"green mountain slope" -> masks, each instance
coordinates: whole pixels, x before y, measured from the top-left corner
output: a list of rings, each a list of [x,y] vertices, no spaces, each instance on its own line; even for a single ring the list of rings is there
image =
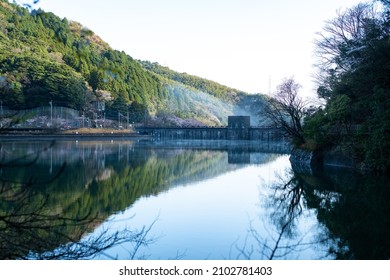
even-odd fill
[[[0,0],[0,97],[3,106],[16,110],[41,106],[46,106],[51,102],[57,106],[69,107],[84,112],[94,113],[99,103],[104,103],[107,118],[117,119],[118,111],[124,115],[129,111],[129,116],[136,122],[145,118],[145,112],[153,119],[161,119],[168,115],[180,119],[190,119],[207,124],[220,125],[226,124],[227,116],[231,114],[248,114],[255,115],[265,98],[259,95],[255,99],[261,103],[255,106],[247,106],[253,102],[255,97],[210,81],[186,74],[181,74],[152,63],[137,61],[125,53],[113,49],[92,31],[78,23],[57,17],[56,15],[39,10],[31,12],[27,9],[4,0]]]
[[[170,80],[195,88],[200,91],[204,92],[216,97],[232,103],[236,102],[240,97],[247,95],[247,93],[222,85],[210,80],[200,78],[196,76],[185,73],[179,73],[172,70],[167,67],[162,66],[157,63],[153,63],[148,61],[139,61],[144,68],[162,76]]]
[[[156,105],[156,100],[163,98],[164,92],[161,82],[156,76],[143,70],[137,62],[124,53],[112,49],[91,31],[77,23],[61,19],[53,14],[44,12],[40,10],[29,13],[28,10],[1,0],[0,5],[0,57],[1,89],[2,99],[11,107],[16,108],[33,107],[52,99],[77,109],[82,109],[91,98],[105,98],[114,107],[134,101],[148,106]],[[118,99],[122,102],[114,102]]]
[[[268,101],[268,97],[261,94],[251,94],[216,83],[216,82],[185,73],[181,73],[174,71],[155,62],[143,61],[139,61],[143,68],[157,75],[163,80],[167,94],[165,99],[162,103],[164,108],[159,111],[161,115],[167,112],[173,113],[177,116],[188,119],[194,118],[200,120],[204,123],[211,125],[226,125],[228,115],[248,115],[252,117],[251,121],[253,125],[268,125],[267,120],[259,118],[260,113]],[[177,122],[173,121],[173,125],[177,126]]]

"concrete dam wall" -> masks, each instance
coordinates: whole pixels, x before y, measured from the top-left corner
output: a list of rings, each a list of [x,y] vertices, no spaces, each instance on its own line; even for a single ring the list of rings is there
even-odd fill
[[[181,139],[183,140],[188,139],[211,140],[250,140],[273,141],[279,141],[284,139],[284,135],[280,130],[273,128],[251,127],[250,124],[250,116],[231,116],[228,120],[228,127],[195,127],[189,128],[155,127],[141,127],[137,128],[138,134],[149,135],[159,139]]]

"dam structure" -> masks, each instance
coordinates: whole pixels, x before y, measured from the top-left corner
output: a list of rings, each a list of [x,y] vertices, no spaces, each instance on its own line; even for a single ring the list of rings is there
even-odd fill
[[[270,127],[254,127],[250,125],[250,116],[228,116],[228,127],[140,127],[136,128],[138,133],[144,135],[149,135],[156,139],[168,139],[172,140],[176,139],[181,140],[189,140],[193,139],[202,140],[248,140],[271,141],[280,141],[285,139],[284,134],[278,129]]]

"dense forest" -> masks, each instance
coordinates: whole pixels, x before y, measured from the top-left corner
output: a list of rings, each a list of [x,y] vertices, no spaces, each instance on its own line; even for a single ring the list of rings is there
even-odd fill
[[[278,87],[265,112],[275,127],[282,129],[292,140],[295,147],[317,152],[320,158],[326,155],[341,156],[337,162],[341,163],[341,158],[349,162],[346,166],[353,166],[363,170],[385,172],[390,170],[390,51],[390,1],[385,0],[379,1],[374,0],[368,3],[362,3],[338,12],[335,18],[327,21],[322,31],[317,34],[315,42],[317,59],[316,66],[317,72],[316,76],[318,100],[323,102],[320,106],[310,106],[299,94],[300,85],[292,78],[284,79]]]
[[[48,105],[51,100],[54,105],[72,108],[83,112],[98,104],[104,103],[107,117],[117,118],[117,112],[124,114],[128,112],[135,122],[145,117],[145,113],[150,116],[171,114],[178,118],[192,118],[202,123],[215,124],[226,124],[227,116],[243,109],[241,102],[245,103],[246,98],[254,98],[247,94],[218,84],[214,82],[185,74],[175,72],[167,68],[161,67],[157,64],[137,61],[127,54],[113,49],[93,32],[79,23],[58,17],[52,13],[41,10],[35,10],[12,4],[5,0],[0,0],[0,93],[2,105],[12,109],[22,109]],[[264,96],[258,95],[261,102],[265,101]]]
[[[112,49],[90,30],[78,23],[59,18],[53,14],[39,10],[30,12],[25,8],[0,0],[0,33],[1,87],[2,100],[11,107],[16,108],[34,107],[52,99],[73,108],[83,108],[93,98],[105,99],[113,107],[122,105],[132,101],[151,106],[159,99],[163,98],[164,94],[162,84],[156,76],[144,71],[140,65],[129,56],[124,53]]]
[[[314,112],[309,112],[309,116],[305,120],[303,131],[306,144],[317,149],[327,149],[339,146],[350,157],[360,163],[362,168],[385,171],[390,169],[390,69],[390,1],[384,1],[380,4],[376,1],[368,4],[359,4],[339,13],[337,17],[328,21],[316,41],[318,60],[317,66],[319,71],[318,82],[318,95],[326,104]]]

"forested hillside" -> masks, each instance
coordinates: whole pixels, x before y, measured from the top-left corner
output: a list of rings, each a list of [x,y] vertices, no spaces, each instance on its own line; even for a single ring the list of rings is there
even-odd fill
[[[228,115],[242,111],[246,98],[253,98],[247,94],[194,76],[178,73],[151,63],[137,61],[127,54],[113,49],[92,31],[80,24],[41,10],[29,10],[4,0],[0,0],[0,94],[2,105],[11,109],[22,109],[46,106],[51,102],[56,106],[69,107],[84,112],[91,111],[91,108],[103,103],[108,117],[117,118],[118,112],[125,114],[129,112],[135,122],[148,116],[173,115],[177,118],[190,118],[209,124],[225,124]]]
[[[110,102],[111,107],[118,107],[131,101],[136,102],[152,107],[159,100],[165,96],[162,84],[156,76],[143,70],[138,63],[126,54],[112,49],[90,30],[78,23],[69,21],[65,18],[61,19],[53,14],[39,10],[30,12],[26,9],[0,0],[0,54],[1,92],[3,102],[13,108],[21,108],[37,106],[52,99],[73,108],[82,109],[92,98],[99,98]]]
[[[183,84],[192,87],[196,89],[227,101],[237,101],[241,97],[246,95],[246,93],[217,83],[209,80],[200,78],[196,76],[185,73],[179,73],[172,70],[167,67],[162,66],[157,63],[153,63],[148,61],[139,61],[144,68],[162,76],[166,78]]]
[[[326,105],[307,118],[305,122],[304,131],[307,142],[311,141],[319,149],[329,149],[333,147],[339,147],[357,162],[361,163],[361,167],[379,171],[390,171],[390,101],[389,97],[390,91],[390,5],[389,1],[381,1],[383,5],[379,5],[377,0],[370,3],[359,4],[339,13],[337,17],[327,22],[316,43],[319,60],[319,84],[318,93],[319,97],[326,101]]]

